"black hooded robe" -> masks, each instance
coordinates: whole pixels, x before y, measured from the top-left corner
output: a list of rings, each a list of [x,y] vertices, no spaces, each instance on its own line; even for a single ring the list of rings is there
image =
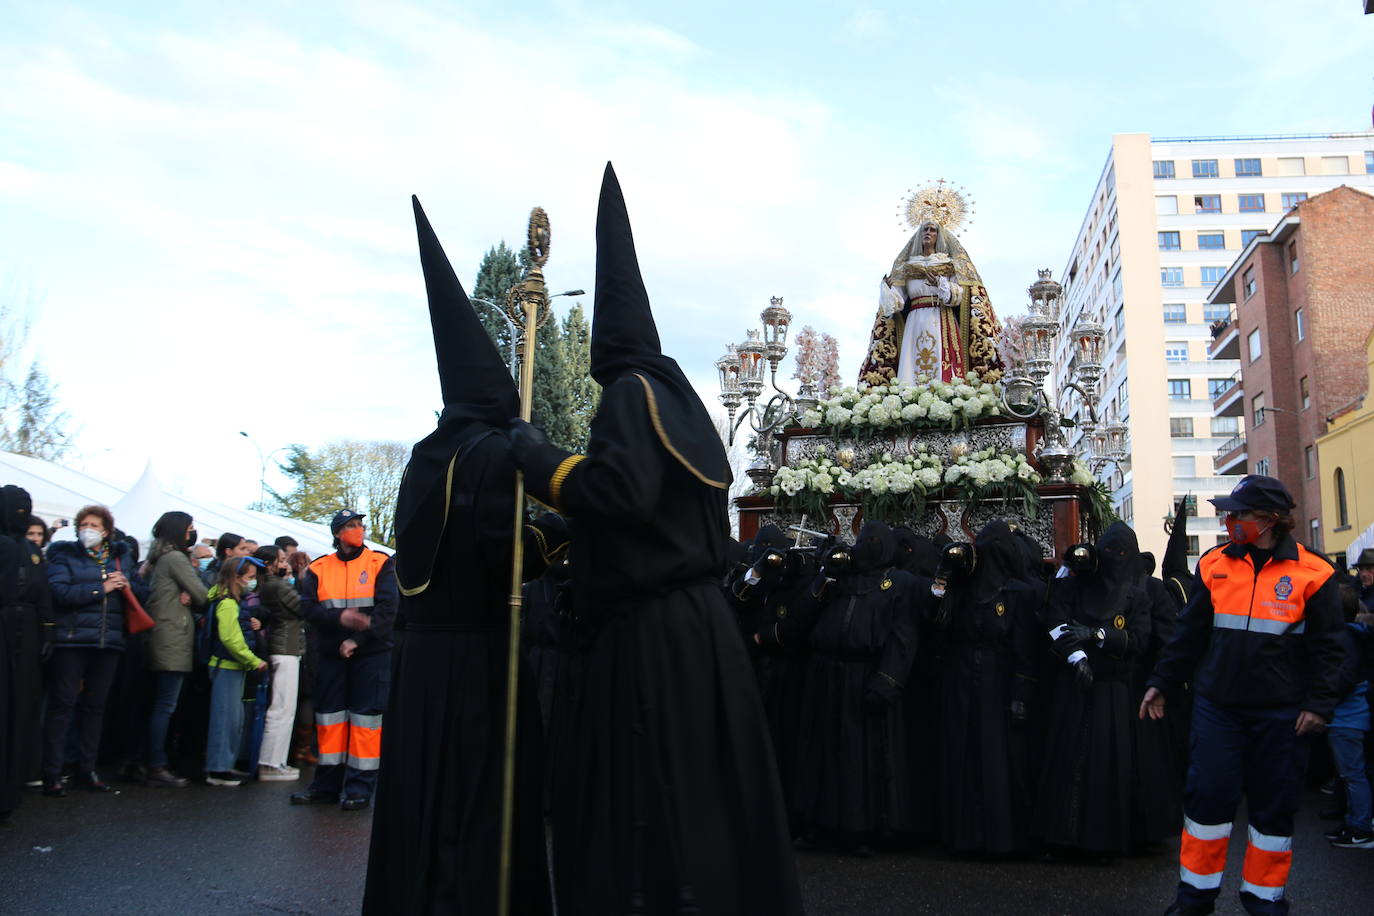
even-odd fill
[[[42,551],[25,537],[33,507],[30,495],[20,487],[9,485],[0,490],[0,816],[17,808],[24,783],[39,777],[41,748],[41,718],[43,694],[42,659],[45,626],[51,628],[52,612],[46,564]]]
[[[401,592],[393,648],[391,693],[383,733],[383,767],[378,781],[363,912],[380,916],[401,913],[491,914],[497,911],[509,633],[508,598],[513,555],[514,472],[508,462],[504,436],[492,429],[518,408],[514,387],[486,333],[477,320],[417,201],[415,205],[445,405],[437,430],[415,446],[397,500],[397,577]],[[543,815],[540,720],[535,686],[526,669],[519,679],[511,911],[517,915],[551,912]],[[540,572],[543,553],[528,527],[525,533],[526,571]]]
[[[783,645],[770,638],[755,640],[755,634],[770,634],[791,616],[806,615],[812,600],[810,586],[813,575],[801,575],[794,562],[793,568],[781,567],[775,575],[753,586],[746,584],[741,573],[732,584],[731,592],[746,645],[750,650],[779,770],[779,777],[789,813],[795,811],[795,782],[801,726],[802,700],[809,658],[806,644]],[[770,547],[780,552],[787,550],[787,541],[776,526],[768,525],[778,537],[766,537],[762,530],[751,552],[752,563],[758,563]]]
[[[895,540],[885,524],[867,522],[853,550],[855,568],[824,585],[810,632],[810,658],[803,697],[796,781],[796,805],[804,825],[835,833],[885,835],[914,830],[912,770],[908,763],[904,688],[917,650],[916,578],[890,565],[895,556]],[[793,625],[778,627],[783,643],[796,642],[796,632],[806,626],[800,616]],[[875,555],[865,558],[863,547],[870,539],[881,546]]]
[[[1098,567],[1094,574],[1056,579],[1042,623],[1046,630],[1071,622],[1105,630],[1105,647],[1089,644],[1083,647],[1095,679],[1088,689],[1081,688],[1068,668],[1058,671],[1035,817],[1035,830],[1041,841],[1057,847],[1108,856],[1130,852],[1135,772],[1134,732],[1138,708],[1133,702],[1132,681],[1134,662],[1150,638],[1150,608],[1138,574],[1138,545],[1134,532],[1122,522],[1113,523],[1097,542]],[[1063,646],[1056,651],[1061,659],[1068,657]]]
[[[771,743],[748,655],[721,587],[728,531],[729,464],[713,422],[675,361],[663,355],[639,269],[625,204],[613,170],[607,165],[598,212],[596,289],[591,348],[591,374],[604,387],[584,458],[540,442],[522,452],[523,430],[518,424],[511,454],[523,465],[531,495],[570,517],[574,604],[579,614],[599,627],[582,662],[585,668],[557,769],[552,805],[556,894],[561,916],[602,916],[621,913],[800,914],[800,893]]]
[[[1039,639],[1035,589],[1022,579],[1022,552],[1006,522],[994,521],[983,528],[975,542],[977,562],[971,579],[950,583],[946,600],[950,615],[943,632],[940,745],[943,760],[941,836],[944,847],[957,852],[1011,853],[1023,848],[1027,840],[1033,779],[1021,734],[1027,723],[1011,718],[1011,702],[1030,703],[1035,682]]]
[[[1136,773],[1133,838],[1138,845],[1153,846],[1178,834],[1182,828],[1183,780],[1187,754],[1187,733],[1179,727],[1191,718],[1170,709],[1171,715],[1161,720],[1136,717]],[[1141,583],[1145,589],[1152,621],[1150,638],[1133,673],[1133,701],[1138,707],[1147,689],[1146,681],[1160,653],[1173,637],[1182,605],[1169,585],[1143,570]]]

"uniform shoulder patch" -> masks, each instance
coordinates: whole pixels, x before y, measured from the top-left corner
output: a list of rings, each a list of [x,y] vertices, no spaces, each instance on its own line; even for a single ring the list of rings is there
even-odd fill
[[[998,601],[995,606],[995,612],[997,616],[1001,617],[1005,615],[1006,609],[1004,602]]]
[[[890,578],[885,578],[882,582],[880,586],[881,590],[887,590],[891,588],[893,584],[893,580]]]
[[[1117,614],[1113,620],[1113,627],[1119,630],[1125,630],[1126,622],[1124,615]]]
[[[780,605],[776,610],[776,616],[780,619],[785,618],[787,614],[787,607],[784,605]]]
[[[1280,577],[1274,588],[1274,593],[1277,598],[1281,600],[1286,600],[1292,593],[1294,589],[1292,578],[1288,574]]]

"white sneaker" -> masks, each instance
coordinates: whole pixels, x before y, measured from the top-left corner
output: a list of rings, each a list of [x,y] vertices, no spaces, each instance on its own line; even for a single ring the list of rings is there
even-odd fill
[[[259,781],[291,781],[298,780],[300,776],[299,770],[286,766],[259,765],[257,773]]]
[[[237,787],[241,785],[241,779],[231,772],[208,772],[206,776],[206,784],[210,786],[233,787]]]

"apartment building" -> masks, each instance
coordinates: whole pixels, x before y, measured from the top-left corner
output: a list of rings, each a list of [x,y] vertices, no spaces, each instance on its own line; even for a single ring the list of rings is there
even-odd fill
[[[1061,277],[1065,290],[1061,319],[1066,330],[1083,320],[1103,323],[1108,333],[1099,412],[1119,418],[1129,427],[1131,458],[1121,467],[1104,470],[1118,513],[1135,527],[1143,548],[1161,555],[1167,539],[1165,524],[1177,499],[1189,497],[1189,531],[1193,557],[1225,536],[1206,498],[1229,491],[1239,474],[1218,474],[1215,463],[1218,452],[1246,431],[1243,416],[1213,413],[1214,401],[1239,380],[1239,359],[1209,358],[1212,325],[1231,318],[1231,304],[1207,299],[1241,252],[1299,202],[1340,185],[1374,191],[1374,132],[1158,139],[1146,134],[1116,134]],[[1061,334],[1055,361],[1060,384],[1073,377],[1071,334]]]
[[[1322,488],[1343,492],[1354,467],[1323,468],[1317,444],[1335,418],[1357,407],[1366,395],[1368,381],[1365,339],[1374,328],[1374,195],[1342,186],[1301,201],[1267,232],[1251,240],[1205,303],[1232,309],[1229,319],[1214,326],[1210,354],[1215,359],[1241,363],[1240,371],[1214,399],[1213,417],[1238,417],[1247,430],[1220,448],[1214,465],[1219,474],[1265,473],[1285,480],[1296,501],[1297,536],[1311,549],[1341,551],[1355,534],[1348,511],[1327,520],[1322,509]]]

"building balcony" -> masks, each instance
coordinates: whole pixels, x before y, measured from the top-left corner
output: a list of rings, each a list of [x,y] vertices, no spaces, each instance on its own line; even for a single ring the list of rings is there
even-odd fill
[[[1214,322],[1210,326],[1211,341],[1208,347],[1208,355],[1210,359],[1240,359],[1240,334],[1238,324],[1234,312],[1230,316],[1227,320]]]
[[[1242,435],[1237,435],[1218,448],[1214,461],[1214,469],[1217,474],[1228,474],[1232,475],[1248,473],[1248,459],[1246,438]]]
[[[1217,392],[1212,401],[1212,410],[1213,416],[1222,417],[1242,416],[1244,412],[1244,395],[1240,373],[1238,372],[1230,377],[1226,386]]]

